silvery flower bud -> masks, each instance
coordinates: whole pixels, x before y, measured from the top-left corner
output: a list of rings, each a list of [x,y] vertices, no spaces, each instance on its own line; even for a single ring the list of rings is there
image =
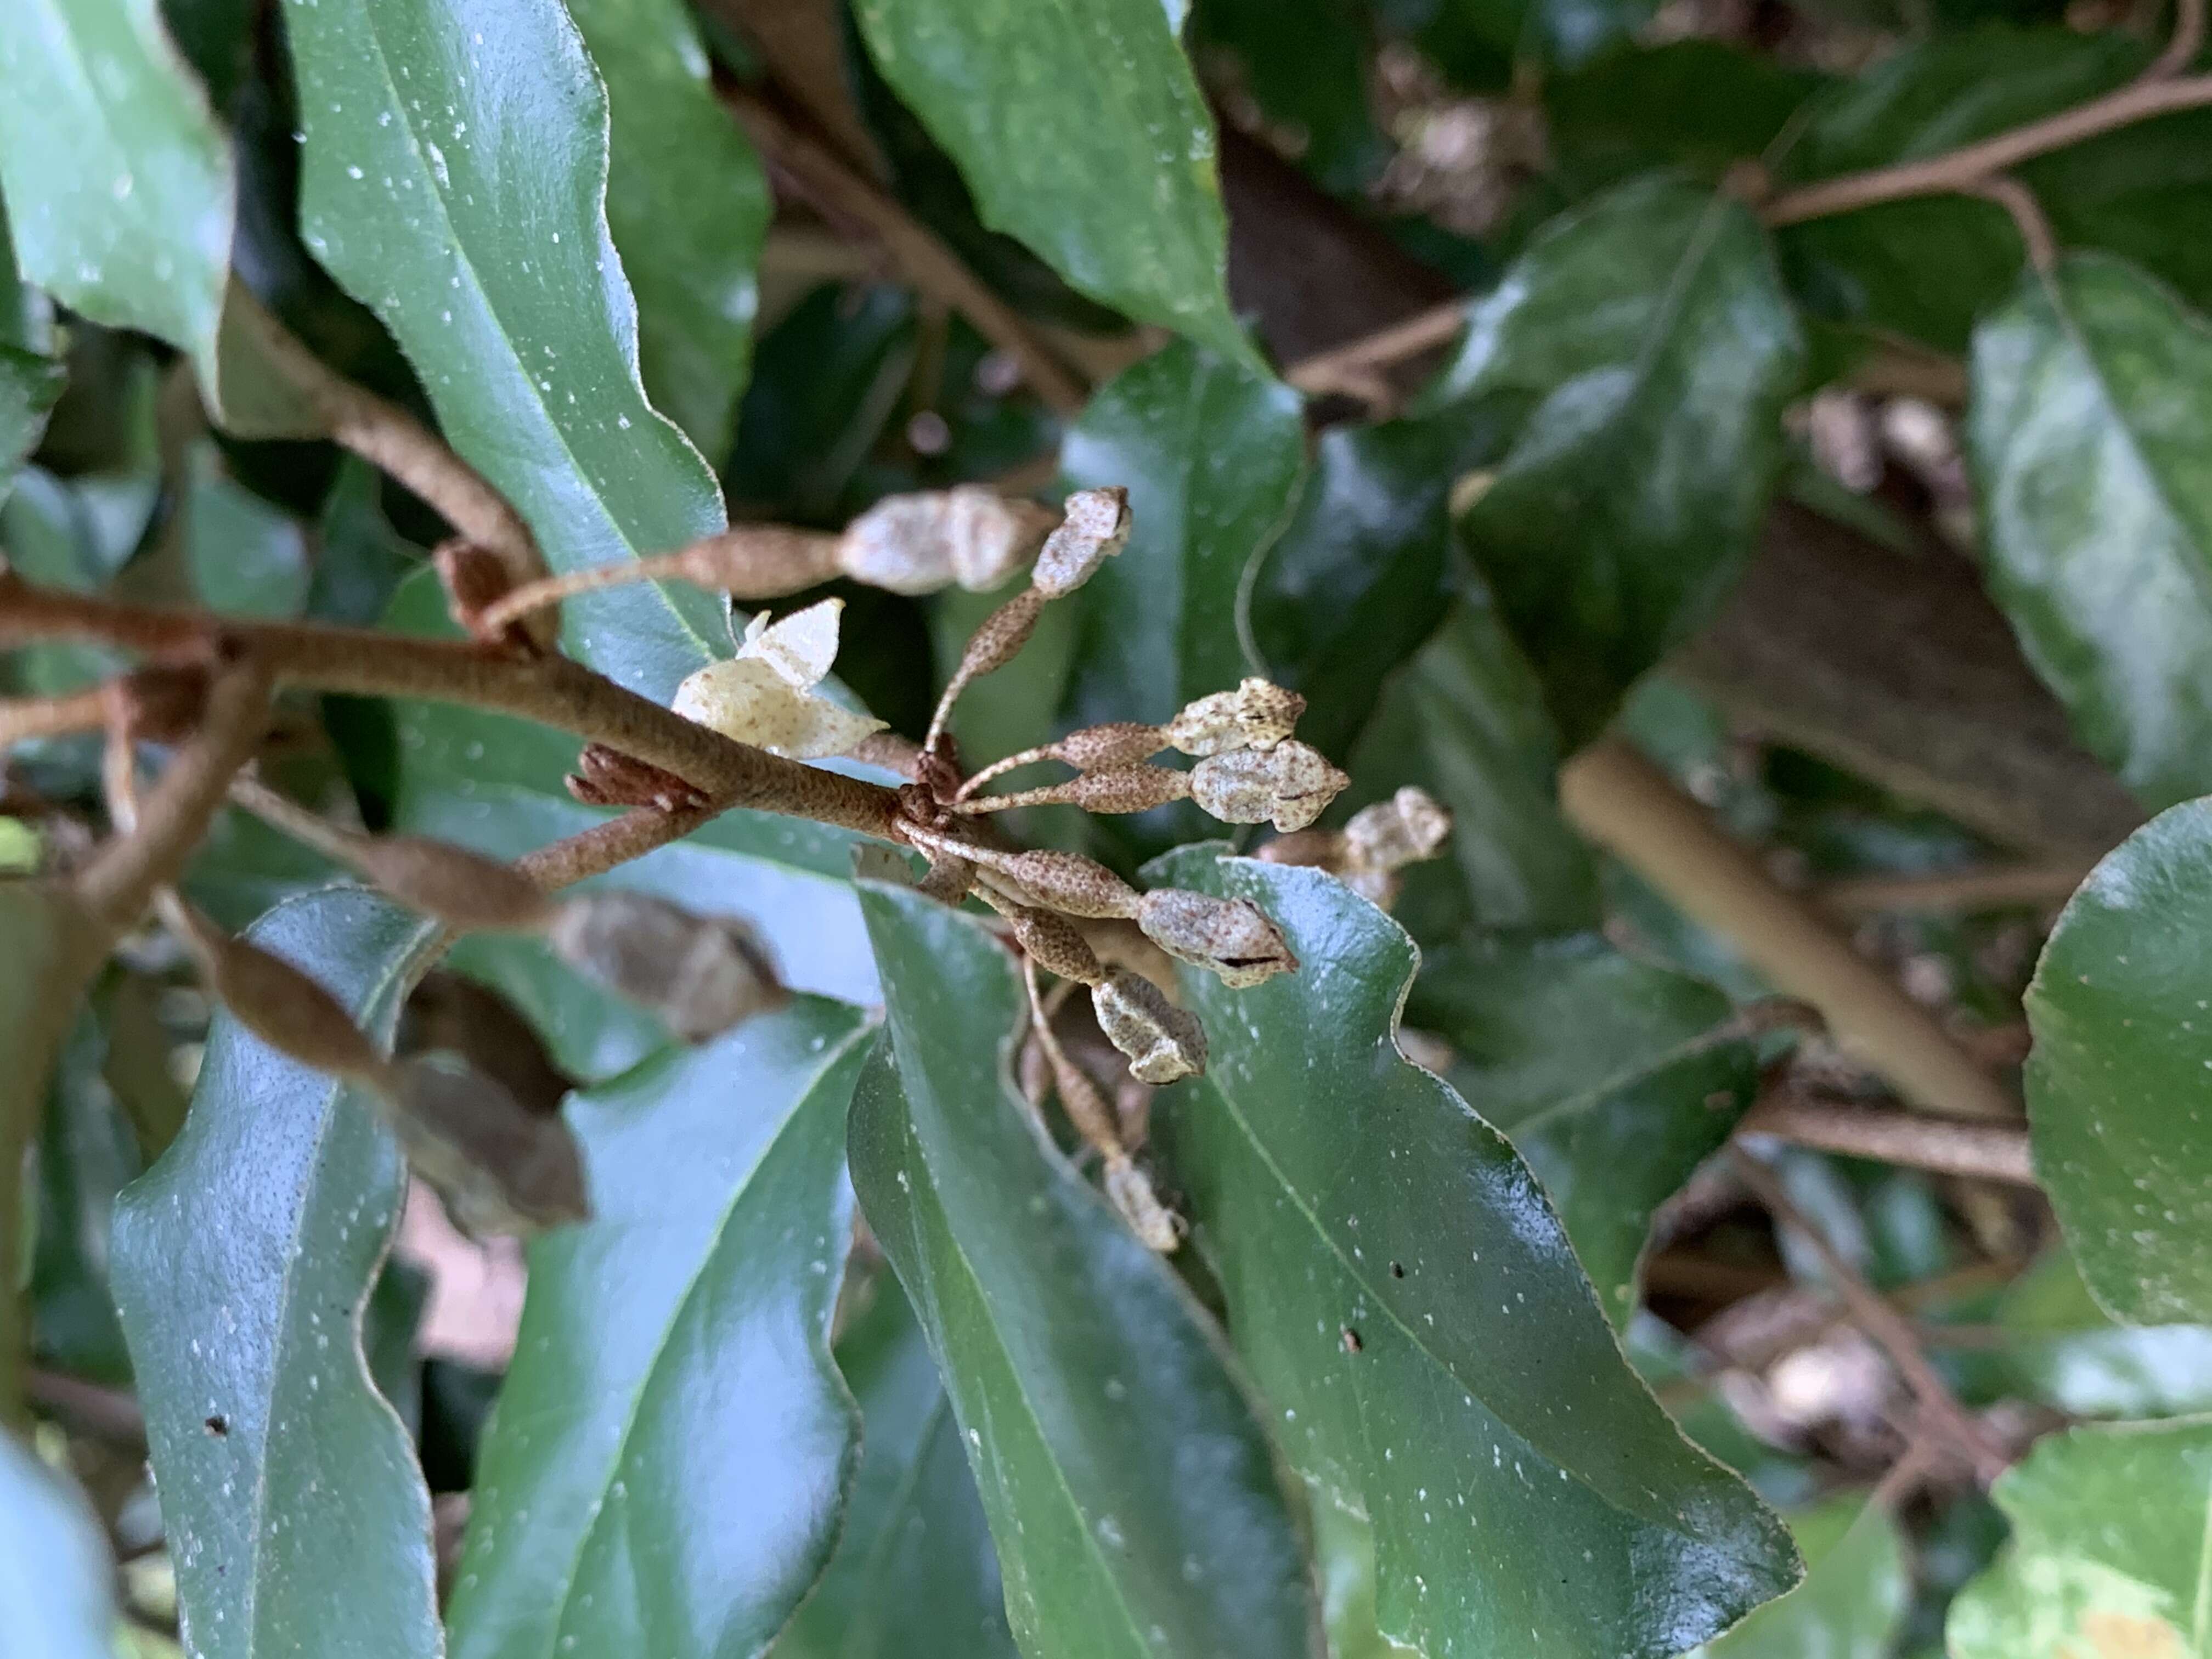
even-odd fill
[[[1059,976],[1089,985],[1098,981],[1103,971],[1094,952],[1079,931],[1063,915],[1029,907],[1009,907],[1006,915],[1018,943],[1037,965]]]
[[[933,592],[955,582],[969,591],[987,592],[997,587],[1033,560],[1057,520],[1052,511],[1026,500],[1006,497],[982,485],[965,484],[946,491],[895,495],[883,499],[848,526],[839,544],[837,565],[854,580],[908,595]]]
[[[701,916],[650,896],[610,889],[577,895],[562,904],[545,932],[555,952],[573,967],[658,1014],[674,1033],[687,1041],[702,1042],[758,1013],[781,1007],[789,999],[761,947],[743,923],[726,917]]]
[[[1259,678],[1248,678],[1234,690],[1218,692],[1196,700],[1177,713],[1166,729],[1170,743],[1179,750],[1198,758],[1243,749],[1267,750],[1290,735],[1306,707],[1304,697]]]
[[[1094,918],[1127,917],[1139,914],[1140,898],[1136,891],[1103,866],[1081,854],[1054,851],[1033,851],[996,858],[991,865],[1046,907],[1073,915]]]
[[[1115,722],[1076,730],[1046,748],[1045,753],[1085,772],[1144,763],[1168,744],[1164,728],[1137,722]]]
[[[1152,982],[1125,969],[1115,968],[1091,988],[1092,1002],[1100,1028],[1116,1049],[1129,1059],[1131,1074],[1144,1082],[1159,1085],[1204,1073],[1207,1048],[1204,1027],[1194,1016],[1176,1006]]]
[[[1144,1171],[1123,1155],[1107,1159],[1104,1167],[1104,1188],[1109,1199],[1142,1243],[1158,1254],[1171,1254],[1179,1247],[1187,1227],[1182,1219],[1160,1202]]]
[[[742,599],[761,600],[800,592],[830,579],[838,573],[839,538],[830,535],[775,526],[739,525],[688,544],[678,554],[685,579],[702,587],[721,590]]]
[[[547,1227],[587,1219],[590,1214],[580,1154],[567,1126],[556,1114],[531,1114],[502,1085],[453,1054],[416,1055],[392,1067],[376,1091],[410,1164],[441,1193],[456,1224],[473,1235],[529,1235]]]
[[[1191,797],[1207,812],[1228,823],[1272,822],[1279,830],[1294,831],[1310,825],[1350,780],[1310,745],[1285,740],[1266,750],[1236,750],[1201,760],[1190,775]]]
[[[1347,822],[1343,831],[1343,858],[1352,870],[1386,872],[1436,856],[1450,832],[1451,815],[1420,787],[1407,784],[1386,800],[1363,809]]]
[[[1107,558],[1121,551],[1129,535],[1130,520],[1127,489],[1118,487],[1080,489],[1066,499],[1063,520],[1047,539],[1031,571],[1033,587],[1048,598],[1060,598],[1081,587]]]
[[[1278,973],[1295,970],[1298,964],[1279,928],[1255,905],[1245,899],[1223,900],[1182,890],[1163,889],[1144,894],[1135,916],[1142,933],[1172,955],[1211,971],[1233,988],[1255,986]]]

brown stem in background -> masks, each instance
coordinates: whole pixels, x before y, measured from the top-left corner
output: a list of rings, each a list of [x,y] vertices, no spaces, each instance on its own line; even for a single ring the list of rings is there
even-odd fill
[[[521,657],[468,643],[315,624],[252,622],[194,611],[158,610],[40,589],[9,580],[0,583],[0,647],[58,636],[94,639],[161,657],[203,656],[218,640],[236,641],[282,684],[356,695],[419,697],[481,707],[572,732],[669,771],[726,808],[740,806],[805,817],[888,840],[898,811],[896,795],[878,786],[772,756],[685,719],[562,657]]]
[[[2080,860],[2046,864],[2025,864],[1939,872],[1921,876],[1847,878],[1823,883],[1811,890],[1810,897],[1820,908],[1838,918],[1855,918],[1891,911],[1962,913],[2018,906],[2048,907],[2063,903],[2089,874],[2094,863]]]
[[[1934,157],[1851,173],[1785,191],[1765,203],[1761,216],[1769,226],[1783,226],[1857,210],[1877,204],[1931,195],[1974,192],[1985,182],[2033,158],[2155,116],[2212,105],[2212,76],[2181,78],[2142,79],[2101,98]]]
[[[2205,39],[2206,0],[2177,0],[2173,29],[2166,46],[2139,78],[2138,84],[2159,82],[2172,78],[2190,66],[2202,48]]]
[[[1960,1117],[2013,1121],[2019,1114],[2011,1098],[1954,1042],[1928,1012],[1828,928],[1801,899],[1787,891],[1699,805],[1624,739],[1607,736],[1577,755],[1560,770],[1559,799],[1570,821],[1634,869],[1692,919],[1724,936],[1783,991],[1818,1008],[1839,1042],[1918,1106]]]
[[[583,881],[679,840],[720,814],[723,807],[709,805],[670,811],[651,807],[637,809],[517,858],[516,868],[543,888],[551,891]]]
[[[1915,1113],[1873,1109],[1785,1089],[1763,1097],[1737,1125],[1737,1134],[1763,1134],[1795,1145],[1899,1165],[2026,1187],[2037,1186],[2027,1130],[2012,1125],[1942,1119]]]
[[[2027,262],[2036,271],[2048,273],[2056,268],[2059,252],[2053,229],[2033,191],[2009,175],[1996,175],[1963,188],[1961,192],[1988,200],[2003,208],[2012,219],[2021,239]]]
[[[108,693],[104,684],[74,692],[49,696],[0,699],[0,753],[27,739],[97,730],[106,724]]]
[[[763,153],[824,216],[858,223],[883,242],[909,283],[960,313],[987,339],[1017,360],[1027,383],[1048,408],[1065,418],[1079,413],[1085,400],[1085,388],[1042,342],[1023,318],[974,275],[945,242],[915,220],[896,199],[865,178],[828,147],[804,132],[761,98],[749,92],[726,88],[721,95]]]
[[[2009,1456],[1966,1411],[1929,1360],[1911,1323],[1876,1292],[1843,1258],[1819,1227],[1796,1206],[1765,1165],[1738,1149],[1730,1150],[1730,1161],[1736,1173],[1778,1224],[1797,1233],[1815,1253],[1856,1326],[1886,1353],[1918,1400],[1925,1417],[1965,1454],[1984,1484],[1995,1480],[2009,1465]]]
[[[232,778],[252,757],[266,728],[273,683],[268,665],[249,652],[215,677],[201,728],[180,750],[137,808],[136,825],[100,848],[76,879],[77,895],[109,939],[136,923],[158,888],[175,878],[225,799]]]
[[[1466,325],[1468,301],[1456,299],[1427,309],[1406,320],[1334,349],[1310,356],[1291,366],[1283,377],[1291,386],[1312,396],[1337,392],[1364,398],[1370,394],[1377,372],[1450,343]]]

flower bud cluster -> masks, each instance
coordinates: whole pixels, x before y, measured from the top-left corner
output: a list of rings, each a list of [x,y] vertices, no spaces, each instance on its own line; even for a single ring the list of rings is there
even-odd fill
[[[1260,849],[1259,856],[1267,861],[1319,867],[1338,876],[1361,896],[1388,909],[1401,886],[1400,872],[1406,866],[1437,856],[1448,838],[1452,823],[1450,813],[1416,785],[1401,787],[1391,798],[1362,809],[1340,830],[1304,830],[1285,836]]]

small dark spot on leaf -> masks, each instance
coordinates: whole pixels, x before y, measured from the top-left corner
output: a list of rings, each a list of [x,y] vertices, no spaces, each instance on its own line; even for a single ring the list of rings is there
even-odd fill
[[[204,1425],[208,1432],[218,1437],[227,1437],[228,1431],[227,1417],[220,1413],[209,1415],[204,1420]]]
[[[1393,1260],[1389,1264],[1389,1270],[1391,1276],[1395,1279],[1403,1279],[1405,1275],[1405,1270],[1401,1263]]]
[[[1358,1331],[1350,1326],[1342,1327],[1341,1338],[1344,1349],[1348,1354],[1357,1354],[1361,1352],[1364,1345]]]

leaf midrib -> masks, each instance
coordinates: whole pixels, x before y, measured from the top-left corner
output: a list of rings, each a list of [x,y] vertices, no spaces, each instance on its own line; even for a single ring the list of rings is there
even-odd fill
[[[1435,1352],[1399,1313],[1389,1298],[1343,1250],[1322,1222],[1303,1192],[1288,1179],[1227,1089],[1215,1083],[1211,1090],[1246,1138],[1254,1152],[1348,1277],[1366,1290],[1376,1305],[1422,1357],[1468,1392],[1473,1392],[1447,1360]],[[1487,1394],[1478,1395],[1486,1411],[1554,1468],[1566,1473],[1571,1480],[1614,1511],[1703,1546],[1710,1542],[1679,1529],[1664,1518],[1646,1516],[1620,1503],[1613,1495],[1592,1484],[1580,1470],[1569,1468],[1542,1449],[1543,1442],[1529,1435],[1518,1422],[1498,1409]]]
[[[864,1018],[857,1018],[845,1037],[827,1051],[793,1095],[791,1104],[738,1179],[700,1252],[698,1261],[679,1295],[672,1304],[669,1316],[637,1382],[599,1486],[602,1498],[618,1476],[644,1407],[644,1401],[675,1334],[714,1259],[738,1208],[751,1194],[756,1178],[809,1106],[825,1079],[860,1042],[874,1036],[874,1026]],[[604,1504],[580,1531],[569,1567],[562,1578],[545,1652],[550,1659],[560,1652],[560,1643],[586,1554],[607,1512]]]
[[[1043,1452],[1043,1461],[1052,1473],[1115,1606],[1121,1612],[1139,1656],[1152,1650],[1086,1518],[1084,1509],[1071,1486],[1005,1340],[980,1275],[956,1231],[913,1118],[912,1106],[901,1078],[900,1101],[907,1144],[931,1186],[932,1200],[943,1222],[941,1231],[986,1317],[984,1322],[1018,1402]],[[918,1237],[916,1257],[926,1283],[931,1285],[931,1302],[937,1303],[933,1254]],[[1004,1091],[994,1079],[993,1097],[1003,1104]]]
[[[262,1580],[260,1565],[267,1509],[270,1438],[275,1425],[275,1376],[280,1366],[272,1363],[270,1391],[264,1403],[263,1431],[249,1511],[252,1526],[245,1621],[250,1653],[259,1652],[258,1591]],[[418,921],[416,934],[404,949],[395,952],[386,972],[374,980],[361,1005],[364,1010],[374,1009],[385,994],[435,955],[443,939],[442,931],[433,923]],[[300,1245],[311,1206],[304,1198],[295,1212],[279,1286],[279,1352],[286,1346],[295,1273],[305,1254]],[[324,1097],[326,1103],[314,1139],[314,1169],[319,1187],[323,1152],[349,1085],[333,1078]],[[358,1317],[350,1322],[350,1336],[371,1398],[392,1411],[368,1375]]]
[[[529,402],[538,407],[572,477],[583,488],[580,492],[634,561],[640,555],[636,542],[608,507],[569,443],[568,434],[525,365],[500,311],[479,275],[477,266],[427,162],[415,121],[407,112],[391,71],[391,64],[378,25],[376,6],[369,5],[362,13],[365,32],[374,48],[378,75],[388,94],[386,105],[398,115],[419,179],[434,201],[448,243],[487,314],[495,320],[494,337],[529,392]],[[697,667],[716,661],[718,654],[670,599],[662,582],[646,583],[679,631],[698,648]],[[605,219],[606,175],[603,171],[597,193],[605,253],[622,269]],[[634,334],[629,356],[631,378],[638,385],[640,403],[653,418],[666,420],[644,395]],[[600,87],[602,154],[611,169],[611,124],[605,88]],[[623,279],[635,307],[635,293],[624,270]],[[564,11],[558,21],[568,22]]]

